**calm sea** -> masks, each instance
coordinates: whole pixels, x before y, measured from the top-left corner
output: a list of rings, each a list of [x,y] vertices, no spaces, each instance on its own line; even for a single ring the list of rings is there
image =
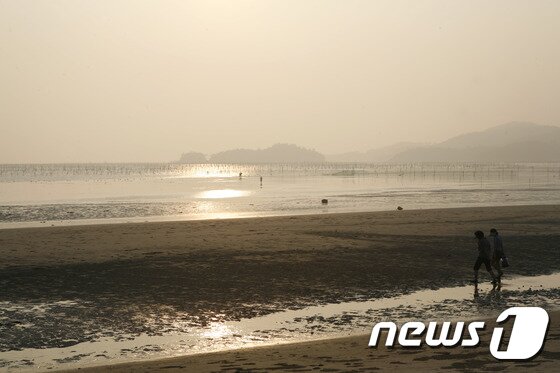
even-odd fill
[[[400,206],[406,209],[414,209],[532,204],[560,204],[560,164],[471,164],[467,163],[431,164],[356,164],[334,163],[308,164],[213,164],[189,165],[172,163],[152,164],[57,164],[35,165],[0,165],[0,227],[31,226],[139,221],[172,220],[285,215],[359,211],[393,210]],[[328,199],[328,204],[322,204],[321,199]]]

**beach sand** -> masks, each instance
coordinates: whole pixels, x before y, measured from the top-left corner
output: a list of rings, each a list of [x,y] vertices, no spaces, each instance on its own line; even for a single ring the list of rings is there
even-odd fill
[[[501,361],[494,358],[489,352],[489,343],[495,322],[491,320],[486,320],[487,329],[479,333],[482,342],[475,348],[456,347],[452,348],[431,348],[426,346],[418,348],[404,348],[400,347],[388,348],[384,346],[373,348],[368,347],[369,335],[357,336],[290,344],[260,347],[143,362],[121,364],[78,370],[82,372],[141,372],[160,371],[171,372],[180,371],[203,372],[255,372],[288,371],[300,372],[311,371],[325,372],[346,371],[413,371],[420,372],[441,371],[478,372],[482,371],[535,372],[552,372],[560,370],[560,311],[549,312],[550,320],[550,327],[544,348],[540,354],[527,361]]]
[[[393,296],[425,288],[434,289],[447,286],[466,285],[472,277],[472,266],[477,254],[472,234],[476,230],[497,227],[503,235],[511,265],[507,276],[549,274],[560,270],[560,206],[518,206],[505,207],[399,211],[240,219],[11,229],[0,230],[0,301],[26,305],[46,302],[80,301],[83,306],[72,308],[53,305],[40,321],[24,312],[9,314],[12,319],[0,324],[0,351],[25,348],[52,348],[126,334],[156,335],[173,328],[176,318],[202,326],[217,320],[236,320],[314,305]],[[333,346],[355,345],[365,358],[373,351],[363,349],[365,338],[356,338],[333,342]],[[315,342],[303,345],[310,349],[309,356],[331,356],[319,352],[331,342]],[[412,353],[387,356],[387,365],[391,359],[407,362],[415,357]],[[283,346],[277,352],[289,355],[300,347]],[[229,362],[235,354],[257,354],[256,350],[226,353]],[[297,360],[280,358],[275,364]],[[328,363],[339,367],[350,361]],[[262,364],[273,361],[263,354]],[[439,362],[446,365],[444,349]],[[349,359],[338,352],[339,360]],[[16,327],[23,322],[27,328]],[[203,358],[189,357],[192,361]]]

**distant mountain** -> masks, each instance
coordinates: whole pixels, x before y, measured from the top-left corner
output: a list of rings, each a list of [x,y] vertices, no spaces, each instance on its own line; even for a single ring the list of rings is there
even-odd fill
[[[529,122],[511,122],[505,124],[499,125],[480,132],[474,132],[456,136],[437,145],[441,147],[456,148],[481,147],[485,146],[508,145],[525,142],[547,142],[560,139],[560,127],[541,125]]]
[[[180,160],[181,163],[273,163],[292,163],[315,162],[323,162],[325,157],[314,150],[307,149],[291,144],[277,144],[265,149],[237,149],[224,151],[211,155],[208,161],[202,153],[196,153],[192,152],[183,154]]]
[[[323,162],[325,157],[314,150],[307,149],[291,144],[276,144],[268,148],[255,150],[249,149],[240,149],[230,150],[214,154],[210,158],[210,163],[291,163],[314,162]]]
[[[560,161],[560,127],[540,125],[526,122],[512,122],[487,129],[483,131],[464,134],[434,145],[420,147],[403,151],[390,158],[390,162],[440,162],[444,161],[459,162],[553,162]]]
[[[265,149],[237,149],[224,151],[211,155],[208,159],[204,154],[193,152],[183,154],[179,162],[186,163],[281,163],[323,162],[326,160],[332,162],[391,162],[398,163],[423,162],[560,162],[560,127],[540,125],[527,122],[512,122],[490,128],[485,131],[466,133],[436,144],[425,144],[404,142],[381,148],[372,149],[365,152],[351,152],[324,156],[314,150],[307,149],[291,144],[277,144]]]
[[[207,159],[205,155],[203,153],[195,152],[189,152],[187,153],[183,153],[180,158],[179,163],[187,163],[196,164],[207,163]]]
[[[337,154],[326,155],[327,161],[332,162],[386,162],[393,158],[396,155],[406,150],[417,148],[425,145],[426,144],[407,142],[400,142],[386,147],[376,148],[363,152],[352,152]]]

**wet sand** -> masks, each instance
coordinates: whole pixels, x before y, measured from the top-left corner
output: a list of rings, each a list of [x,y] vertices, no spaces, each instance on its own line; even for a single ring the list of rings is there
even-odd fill
[[[539,275],[560,271],[560,206],[518,206],[509,207],[377,212],[246,219],[36,228],[0,230],[0,301],[20,307],[2,310],[0,352],[28,348],[46,348],[65,347],[105,337],[118,338],[138,334],[159,335],[168,331],[181,331],[176,322],[203,326],[213,321],[236,320],[314,305],[389,297],[421,289],[468,284],[472,276],[472,265],[477,254],[471,232],[480,229],[488,231],[493,226],[501,231],[512,267],[508,269],[508,275]],[[40,318],[26,310],[46,302]]]
[[[121,364],[92,368],[80,369],[79,372],[143,372],[160,371],[171,372],[180,371],[203,372],[259,372],[282,371],[302,372],[309,371],[327,372],[344,371],[407,371],[424,372],[437,371],[478,372],[482,371],[535,372],[551,372],[560,370],[560,311],[549,312],[550,326],[545,345],[541,353],[531,360],[525,361],[501,361],[494,358],[488,350],[495,319],[486,320],[487,329],[480,333],[481,343],[476,348],[432,348],[425,346],[418,348],[404,348],[400,347],[388,348],[384,346],[373,348],[368,347],[369,335],[356,336],[290,344],[261,347],[197,355],[143,362]],[[511,329],[505,327],[506,336]]]

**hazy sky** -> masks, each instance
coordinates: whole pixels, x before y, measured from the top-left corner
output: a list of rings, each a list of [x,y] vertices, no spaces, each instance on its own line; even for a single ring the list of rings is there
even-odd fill
[[[230,1],[52,0],[48,1],[0,0],[0,162],[161,161],[177,159],[182,152],[193,150],[208,153],[236,147],[265,147],[278,142],[294,143],[326,153],[363,150],[400,141],[436,142],[464,132],[481,129],[514,120],[560,125],[560,1],[378,1],[326,0]]]

